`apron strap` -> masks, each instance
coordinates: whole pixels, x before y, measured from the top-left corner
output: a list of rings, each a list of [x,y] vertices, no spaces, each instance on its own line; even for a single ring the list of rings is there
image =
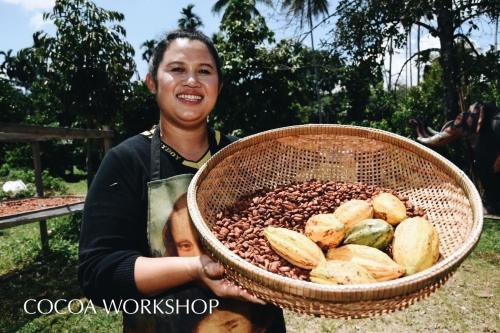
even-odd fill
[[[151,181],[159,180],[173,176],[175,172],[172,165],[168,157],[164,162],[166,162],[167,175],[163,175],[161,172],[161,165],[160,160],[161,150],[160,127],[158,124],[155,128],[152,138],[151,147],[151,152],[150,154],[151,158],[150,169],[151,177]]]
[[[150,146],[151,151],[150,158],[151,156],[150,171],[151,177],[151,181],[159,180],[161,176],[160,157],[160,127],[158,124],[155,128],[152,138],[151,147]]]

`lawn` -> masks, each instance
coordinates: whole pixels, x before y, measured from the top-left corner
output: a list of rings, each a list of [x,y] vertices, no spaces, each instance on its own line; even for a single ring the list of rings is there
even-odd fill
[[[121,314],[108,314],[96,307],[97,315],[92,310],[86,314],[73,314],[67,313],[42,315],[24,313],[23,304],[28,299],[84,299],[76,279],[77,261],[78,215],[73,218],[64,217],[48,220],[48,226],[50,237],[50,252],[45,256],[41,253],[38,227],[36,223],[12,228],[0,231],[0,314],[0,332],[121,332]],[[500,264],[500,233],[498,220],[486,219],[483,233],[479,244],[446,285],[428,298],[402,311],[380,317],[356,320],[332,320],[300,315],[290,312],[285,312],[288,332],[480,332],[500,332],[500,295],[499,291],[500,279],[498,272]],[[84,193],[80,184],[69,190],[73,193]]]

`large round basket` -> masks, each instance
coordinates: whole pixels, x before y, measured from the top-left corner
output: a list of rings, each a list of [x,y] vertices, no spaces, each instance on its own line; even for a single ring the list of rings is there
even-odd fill
[[[482,228],[483,217],[480,196],[472,183],[461,170],[433,151],[406,138],[383,131],[361,127],[334,125],[303,125],[268,131],[239,140],[222,150],[208,161],[195,176],[188,190],[188,200],[189,212],[207,250],[225,266],[229,278],[239,285],[267,301],[284,308],[303,313],[340,318],[360,318],[390,312],[403,308],[427,296],[445,283],[478,242]],[[393,189],[407,196],[416,205],[424,209],[430,222],[436,227],[439,234],[441,259],[431,268],[416,274],[390,281],[369,284],[332,286],[292,279],[268,272],[246,261],[225,247],[212,232],[211,228],[216,221],[216,214],[236,202],[239,197],[290,183],[306,181],[311,179],[356,182],[361,182]]]

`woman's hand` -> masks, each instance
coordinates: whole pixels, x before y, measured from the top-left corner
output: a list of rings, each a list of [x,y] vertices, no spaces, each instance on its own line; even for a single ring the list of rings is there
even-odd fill
[[[224,274],[224,269],[221,264],[213,261],[206,255],[201,255],[199,258],[200,262],[199,277],[200,281],[213,291],[217,296],[222,297],[234,298],[260,304],[266,304],[265,302],[237,286],[226,279],[222,278]]]

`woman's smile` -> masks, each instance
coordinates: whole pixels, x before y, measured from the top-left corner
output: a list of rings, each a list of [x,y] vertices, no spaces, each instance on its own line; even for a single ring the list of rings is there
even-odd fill
[[[189,105],[196,105],[201,103],[203,99],[204,98],[202,94],[191,92],[182,92],[176,95],[176,96],[178,100],[182,103]]]

